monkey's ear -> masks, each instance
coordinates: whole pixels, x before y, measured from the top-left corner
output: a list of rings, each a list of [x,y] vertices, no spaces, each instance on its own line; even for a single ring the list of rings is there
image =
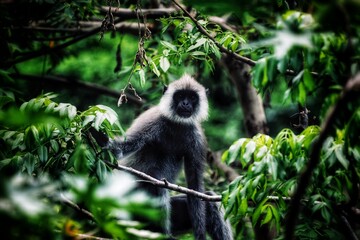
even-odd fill
[[[168,88],[165,84],[164,86],[163,91],[163,95],[165,93]]]

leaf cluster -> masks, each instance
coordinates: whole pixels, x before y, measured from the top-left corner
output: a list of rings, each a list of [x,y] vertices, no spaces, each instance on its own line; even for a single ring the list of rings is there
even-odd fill
[[[1,149],[0,172],[2,195],[0,202],[0,217],[3,222],[9,222],[8,233],[10,238],[16,237],[18,233],[24,234],[23,230],[28,229],[28,237],[56,239],[62,236],[78,237],[82,234],[89,237],[93,234],[115,238],[128,238],[137,239],[144,235],[138,229],[144,227],[141,223],[131,221],[136,216],[156,222],[160,216],[156,201],[150,200],[144,193],[133,191],[135,182],[133,178],[124,173],[113,172],[101,159],[115,161],[111,153],[107,151],[103,151],[90,134],[90,128],[104,132],[111,137],[122,134],[123,130],[118,122],[117,114],[111,109],[103,105],[93,106],[82,112],[78,111],[76,107],[67,103],[58,103],[54,101],[56,94],[45,94],[22,104],[20,108],[8,107],[0,109],[0,139]],[[161,238],[158,233],[155,238]],[[144,234],[151,236],[150,232]],[[65,206],[70,204],[71,208]]]
[[[242,173],[240,177],[232,182],[227,190],[223,192],[223,203],[226,208],[226,216],[233,221],[237,234],[243,234],[249,230],[243,223],[249,217],[253,227],[269,224],[275,228],[278,236],[281,236],[290,199],[296,188],[297,178],[307,163],[312,146],[319,134],[320,128],[316,126],[310,126],[297,136],[289,129],[284,129],[274,138],[261,134],[256,135],[252,138],[242,138],[236,141],[223,155],[223,160],[229,164],[240,164]],[[336,136],[328,138],[322,149],[321,156],[321,162],[311,179],[311,183],[302,202],[302,211],[299,224],[296,233],[299,237],[306,232],[312,232],[311,239],[332,238],[336,235],[347,236],[338,226],[341,217],[335,215],[339,206],[344,206],[353,200],[353,195],[357,190],[357,185],[359,181],[359,172],[354,169],[359,169],[360,164],[359,145],[348,145],[347,143],[352,137],[348,135],[345,129],[337,132]],[[316,222],[316,226],[308,223],[309,218]]]

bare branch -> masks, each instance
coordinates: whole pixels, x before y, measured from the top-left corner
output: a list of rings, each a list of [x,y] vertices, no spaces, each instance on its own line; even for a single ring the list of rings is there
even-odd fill
[[[36,51],[30,52],[11,60],[3,62],[0,62],[0,67],[4,68],[8,68],[18,63],[19,63],[32,59],[36,58],[49,53],[52,52],[65,48],[74,44],[82,40],[95,34],[100,32],[101,28],[102,27],[96,27],[90,31],[83,34],[63,43],[52,48],[49,47],[40,49]],[[124,20],[118,19],[114,21],[114,25]]]
[[[300,210],[300,202],[304,195],[313,173],[320,160],[320,154],[323,144],[327,138],[332,132],[336,121],[343,111],[345,106],[354,99],[358,99],[358,95],[360,91],[360,72],[354,78],[349,80],[345,86],[340,98],[336,104],[333,108],[329,110],[327,117],[324,122],[321,129],[318,139],[314,143],[310,155],[309,160],[304,170],[300,176],[298,183],[297,188],[291,201],[289,210],[287,216],[285,232],[285,239],[291,240],[293,238],[295,227]],[[348,114],[345,118],[350,118],[352,114]]]
[[[96,92],[98,94],[103,94],[117,99],[119,96],[119,92],[105,87],[97,84],[89,83],[77,80],[73,80],[71,81],[68,79],[55,76],[40,76],[25,74],[14,74],[10,76],[13,77],[25,79],[35,81],[40,81],[45,80],[46,82],[57,83],[67,86],[70,88],[74,88],[75,87],[88,89],[88,90]],[[127,99],[138,106],[142,106],[145,102],[144,100],[140,100],[136,97],[132,95],[128,94],[126,94]]]
[[[149,183],[155,186],[156,186],[169,189],[178,192],[192,195],[206,201],[221,201],[221,196],[219,195],[209,195],[199,192],[195,191],[191,189],[180,186],[170,183],[164,179],[160,180],[159,180],[144,173],[135,169],[121,165],[117,164],[117,165],[105,160],[103,160],[107,165],[115,169],[128,172],[139,177],[143,179],[148,180]]]
[[[227,165],[221,162],[221,152],[212,152],[209,150],[207,155],[207,160],[210,166],[214,166],[222,172],[225,176],[228,181],[231,182],[240,176],[234,169]]]
[[[174,13],[178,13],[179,12],[177,9],[173,8],[157,8],[155,9],[143,9],[142,11],[144,15],[146,15],[147,20],[148,19],[156,19],[161,17],[165,17],[169,16]],[[113,15],[119,17],[123,20],[134,19],[138,18],[137,17],[136,11],[128,9],[122,8],[113,8],[115,7],[111,8],[111,11]],[[100,8],[101,12],[107,13],[109,10],[109,6],[104,6]]]
[[[222,29],[232,32],[236,33],[237,31],[235,27],[236,26],[232,26],[228,24],[225,18],[223,18],[216,16],[209,16],[209,21],[220,26]]]

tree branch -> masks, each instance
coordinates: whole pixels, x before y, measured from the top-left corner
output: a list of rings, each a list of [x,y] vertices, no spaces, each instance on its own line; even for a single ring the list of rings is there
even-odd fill
[[[212,40],[214,44],[218,47],[221,52],[230,55],[232,59],[238,60],[249,65],[253,67],[257,64],[257,62],[249,58],[240,55],[236,53],[229,50],[216,41],[216,39],[209,34],[206,29],[204,29],[192,15],[178,3],[174,0],[172,0],[173,3],[182,10],[185,15],[189,17],[196,26],[201,33],[206,36],[211,40]],[[284,72],[288,75],[293,76],[297,74],[295,71],[288,69]],[[312,75],[317,76],[318,74],[319,73],[313,72],[311,72]]]
[[[102,21],[79,21],[78,24],[80,28],[73,27],[71,28],[61,28],[49,27],[35,26],[31,26],[20,28],[13,28],[13,29],[22,31],[26,30],[31,31],[35,31],[49,33],[73,33],[68,36],[55,37],[51,35],[47,36],[44,40],[61,40],[69,38],[75,37],[82,33],[87,33],[91,31],[95,28],[101,27]],[[139,30],[138,29],[138,24],[133,22],[121,22],[116,24],[115,25],[115,31],[122,32],[131,33],[129,34],[137,35]],[[142,22],[140,26],[142,33],[147,28],[153,31],[155,30],[153,23],[149,23],[146,27]]]
[[[206,201],[221,201],[221,196],[219,195],[209,195],[199,192],[195,191],[191,189],[176,185],[176,184],[169,183],[169,182],[165,180],[167,179],[159,180],[144,173],[135,169],[121,165],[117,164],[114,164],[108,161],[104,160],[101,161],[103,161],[109,166],[114,169],[115,169],[128,172],[141,178],[149,181],[149,183],[155,186],[156,186],[168,189],[182,193],[189,194],[199,198]]]
[[[94,92],[96,92],[96,94],[103,94],[117,99],[120,95],[120,92],[116,91],[113,90],[97,84],[89,83],[77,80],[70,81],[69,79],[59,77],[55,76],[40,76],[25,74],[12,74],[9,76],[19,78],[35,81],[39,81],[44,80],[53,83],[57,83],[62,84],[69,87],[71,89],[75,87],[83,89],[84,88]],[[127,93],[126,94],[126,95],[129,101],[137,105],[137,106],[141,106],[146,102],[143,100],[141,100],[134,96]]]
[[[358,99],[357,95],[360,91],[360,72],[354,78],[349,80],[345,86],[340,98],[336,104],[333,108],[329,110],[327,117],[324,122],[321,129],[318,139],[314,141],[312,149],[309,157],[309,161],[299,178],[297,188],[291,200],[289,210],[287,216],[285,232],[285,239],[292,240],[294,236],[294,232],[297,220],[300,210],[300,202],[304,195],[307,187],[310,182],[313,173],[320,160],[320,155],[323,144],[332,131],[336,121],[339,115],[344,111],[344,107],[353,99]],[[345,116],[346,118],[350,118],[350,113],[349,116]]]
[[[221,52],[224,53],[228,54],[233,58],[245,63],[246,63],[251,66],[255,66],[256,65],[256,61],[253,60],[242,56],[236,53],[230,51],[217,42],[216,39],[209,34],[206,29],[203,28],[198,22],[190,13],[174,0],[171,1],[184,12],[192,21],[196,26],[201,33],[206,36],[211,40],[212,40],[214,44],[218,47]]]
[[[80,36],[74,38],[62,44],[56,46],[52,48],[49,47],[43,48],[39,50],[27,53],[13,60],[6,61],[4,62],[0,62],[0,67],[3,68],[8,68],[16,64],[47,54],[51,52],[57,51],[67,47],[80,41],[97,33],[101,31],[101,26],[93,29],[88,32],[87,32]],[[119,18],[114,21],[114,25],[124,20]]]
[[[228,181],[231,182],[240,176],[234,169],[227,165],[221,162],[221,152],[213,152],[209,150],[208,149],[207,160],[210,166],[214,166],[222,172],[225,176]]]
[[[157,8],[155,9],[142,9],[142,13],[146,16],[147,19],[157,19],[157,18],[170,16],[171,14],[179,12],[178,11],[178,10],[174,8]],[[113,15],[121,18],[122,20],[135,19],[137,18],[136,11],[128,9],[111,7],[111,11]],[[107,13],[109,10],[109,6],[102,6],[100,9],[101,12]]]

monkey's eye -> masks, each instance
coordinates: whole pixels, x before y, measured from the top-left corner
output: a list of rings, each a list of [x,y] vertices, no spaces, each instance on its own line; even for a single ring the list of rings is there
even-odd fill
[[[197,96],[192,94],[191,96],[190,94],[190,99],[193,103],[194,102],[197,100]]]

